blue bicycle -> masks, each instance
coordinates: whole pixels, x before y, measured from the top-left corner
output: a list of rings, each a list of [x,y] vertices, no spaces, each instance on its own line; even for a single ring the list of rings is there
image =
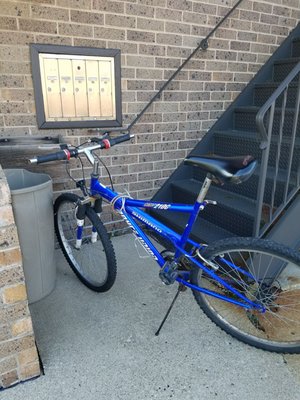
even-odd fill
[[[131,198],[129,194],[120,194],[101,183],[99,176],[99,157],[94,151],[101,149],[108,149],[112,146],[131,139],[132,135],[127,133],[114,138],[107,134],[74,148],[65,145],[59,152],[35,157],[30,163],[41,163],[58,160],[68,160],[72,157],[79,158],[84,154],[93,166],[89,188],[84,179],[75,182],[82,192],[80,197],[72,193],[61,194],[54,203],[55,226],[56,232],[62,250],[73,271],[88,288],[98,292],[105,292],[111,288],[115,280],[117,271],[115,253],[109,236],[101,220],[102,200],[110,204],[114,211],[121,215],[145,249],[156,261],[160,267],[159,276],[164,284],[168,285],[179,282],[178,293],[188,287],[192,290],[196,301],[208,317],[227,333],[246,343],[266,350],[287,353],[300,353],[300,256],[298,252],[274,242],[255,238],[232,238],[219,241],[209,245],[197,243],[190,238],[193,225],[201,211],[206,207],[212,207],[216,203],[205,198],[212,182],[239,184],[247,180],[255,170],[256,162],[251,156],[225,158],[216,156],[193,156],[186,158],[184,162],[206,171],[207,175],[194,204],[178,204],[154,202],[150,200],[138,200]],[[158,210],[166,212],[181,212],[189,215],[185,229],[180,233],[174,231],[151,215],[151,210]],[[161,251],[161,243],[165,247]]]

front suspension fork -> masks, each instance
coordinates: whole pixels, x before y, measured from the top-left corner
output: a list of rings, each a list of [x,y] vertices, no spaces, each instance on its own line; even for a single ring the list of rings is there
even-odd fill
[[[91,205],[83,204],[79,204],[76,211],[76,224],[77,222],[76,240],[75,248],[80,250],[82,243],[83,232],[84,226],[84,220],[86,213],[86,208],[90,206]],[[94,207],[93,207],[98,216],[99,217],[100,217],[102,210],[102,198],[99,198],[95,200]],[[97,232],[95,226],[93,226],[92,229],[91,238],[91,242],[93,243],[97,242]]]
[[[94,209],[98,216],[100,218],[102,210],[102,198],[97,198],[95,201],[94,205]],[[91,241],[92,243],[96,243],[97,241],[97,232],[95,226],[93,226],[92,231]]]
[[[76,238],[76,242],[75,247],[76,249],[80,249],[82,242],[82,237],[84,224],[84,220],[86,212],[86,205],[80,205],[82,204],[78,205],[76,212],[76,221],[77,225]]]

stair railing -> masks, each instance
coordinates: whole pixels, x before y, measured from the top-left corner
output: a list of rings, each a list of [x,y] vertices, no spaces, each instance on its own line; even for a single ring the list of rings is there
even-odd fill
[[[284,80],[260,109],[256,116],[256,126],[262,152],[260,172],[257,196],[256,213],[253,236],[263,236],[266,232],[299,192],[300,186],[300,157],[294,153],[297,132],[300,138],[299,132],[300,128],[299,114],[300,98],[300,61]],[[277,187],[278,176],[282,153],[286,151],[286,146],[288,149],[288,153],[283,155],[288,159],[285,172],[284,187],[281,203],[275,205],[275,198]],[[284,135],[284,130],[287,112],[293,116],[292,132],[288,135]],[[287,99],[291,92],[291,88],[296,90],[296,98],[294,107],[287,107]],[[266,201],[266,184],[268,176],[274,178],[270,196]],[[271,151],[273,161],[275,158],[275,166],[271,161]]]
[[[216,25],[207,35],[197,46],[168,79],[163,83],[161,87],[154,95],[128,126],[126,131],[130,131],[131,129],[140,119],[149,108],[155,100],[159,99],[161,94],[167,87],[175,78],[186,65],[195,55],[199,50],[205,51],[209,48],[209,43],[208,41],[214,34],[218,29],[229,17],[233,12],[240,4],[244,0],[238,0],[234,5],[219,21]]]

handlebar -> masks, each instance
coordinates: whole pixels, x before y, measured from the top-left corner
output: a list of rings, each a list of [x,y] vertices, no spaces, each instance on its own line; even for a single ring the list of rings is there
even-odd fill
[[[92,164],[94,160],[91,152],[95,150],[102,149],[108,149],[113,146],[120,143],[127,141],[135,136],[128,133],[114,138],[101,138],[93,137],[90,141],[98,144],[82,148],[70,149],[66,148],[57,152],[44,155],[37,156],[33,158],[28,160],[30,164],[39,164],[53,161],[62,160],[68,160],[71,158],[77,157],[80,153],[84,153]]]
[[[37,156],[33,159],[29,159],[30,164],[37,164],[44,163],[52,161],[61,160],[68,160],[72,157],[76,157],[78,153],[77,154],[77,150],[73,150],[65,149],[66,150],[61,150],[55,153],[49,153],[51,154]]]

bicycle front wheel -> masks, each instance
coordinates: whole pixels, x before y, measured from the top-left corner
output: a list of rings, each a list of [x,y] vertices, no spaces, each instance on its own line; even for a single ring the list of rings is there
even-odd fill
[[[115,282],[116,276],[116,260],[114,250],[106,229],[96,213],[91,207],[87,207],[83,226],[82,243],[79,249],[76,248],[77,230],[76,213],[79,197],[70,193],[59,195],[54,204],[54,217],[55,229],[58,240],[64,255],[70,266],[82,283],[92,290],[98,292],[104,292],[109,290]],[[97,241],[92,241],[92,229],[97,232]]]
[[[265,350],[284,353],[300,353],[300,256],[298,252],[272,241],[252,238],[223,239],[207,247],[203,253],[203,257],[208,261],[207,266],[214,269],[217,275],[250,300],[263,306],[265,310],[264,312],[252,309],[247,309],[194,290],[193,294],[197,302],[206,315],[222,329],[234,337],[248,344]],[[191,283],[213,291],[235,300],[241,300],[216,280],[198,268],[193,268],[191,275]]]

